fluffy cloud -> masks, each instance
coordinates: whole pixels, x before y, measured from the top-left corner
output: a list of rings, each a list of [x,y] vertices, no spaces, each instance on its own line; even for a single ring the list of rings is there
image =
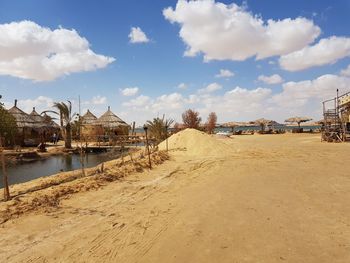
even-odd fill
[[[122,95],[127,96],[133,96],[137,94],[139,92],[139,88],[137,87],[133,87],[129,88],[126,88],[121,90]]]
[[[260,87],[252,89],[237,87],[220,94],[216,93],[197,93],[184,96],[178,93],[164,94],[155,98],[151,98],[143,95],[124,104],[128,108],[128,114],[133,115],[136,120],[141,122],[154,117],[160,114],[166,114],[167,117],[174,118],[176,121],[181,122],[181,113],[189,108],[193,108],[199,111],[203,119],[212,111],[216,112],[219,118],[219,122],[232,121],[248,121],[263,117],[276,120],[282,122],[287,118],[294,115],[306,115],[316,120],[321,118],[322,110],[322,101],[334,97],[338,88],[341,94],[347,91],[350,84],[350,78],[337,75],[326,74],[312,80],[307,80],[296,82],[289,82],[282,84],[282,90],[278,91],[267,88]]]
[[[325,65],[332,64],[336,62],[340,59],[350,56],[350,38],[333,36],[329,38],[322,39],[316,44],[312,46],[308,46],[302,49],[283,56],[279,60],[280,66],[284,69],[290,71],[298,71],[306,69],[312,67]]]
[[[193,1],[179,0],[176,5],[175,9],[169,7],[163,10],[164,17],[172,23],[178,23],[181,27],[180,32],[180,36],[187,46],[185,53],[186,56],[194,56],[203,52],[205,61],[214,60],[232,60],[241,61],[254,56],[258,59],[279,55],[284,55],[303,48],[314,41],[319,35],[321,31],[319,27],[314,25],[313,21],[301,17],[294,19],[287,18],[282,20],[269,20],[265,21],[258,16],[252,14],[244,8],[233,3],[228,5],[212,0]]]
[[[92,99],[91,103],[94,105],[102,105],[107,103],[107,98],[103,96],[97,95],[99,96],[94,96]]]
[[[274,74],[270,76],[260,75],[258,78],[258,80],[263,82],[267,84],[279,84],[283,82],[283,80],[281,76],[277,74]]]
[[[73,29],[69,30],[60,27],[60,28],[53,30],[43,27],[31,21],[22,21],[20,22],[14,22],[6,24],[0,24],[0,75],[8,75],[25,79],[29,79],[37,81],[50,81],[62,76],[77,72],[90,71],[105,67],[114,61],[114,58],[96,54],[90,49],[88,41],[82,37]]]
[[[179,89],[183,89],[181,90],[187,89],[188,85],[184,83],[180,83],[177,87]]]
[[[147,109],[149,104],[150,106],[151,99],[150,97],[142,95],[139,96],[127,102],[123,103],[124,106],[131,107],[147,107]]]
[[[149,40],[145,33],[142,31],[140,27],[132,27],[130,32],[128,36],[129,38],[130,43],[145,43],[149,42]]]
[[[339,89],[340,94],[345,93],[348,89],[350,85],[350,78],[343,77],[337,75],[327,74],[319,77],[313,80],[308,80],[297,82],[288,82],[283,84],[283,90],[281,93],[277,94],[272,97],[272,101],[281,107],[290,108],[303,111],[306,113],[309,113],[316,109],[321,110],[321,102],[327,99],[335,97],[336,90]]]
[[[345,68],[347,69],[341,70],[340,74],[343,76],[350,77],[350,65],[347,66],[349,67]]]
[[[220,70],[219,74],[215,75],[215,77],[220,78],[229,78],[234,76],[235,74],[229,70],[225,69],[220,69]]]
[[[46,110],[50,109],[53,105],[54,101],[53,99],[45,96],[39,96],[38,98],[32,99],[18,100],[17,105],[19,108],[28,113],[30,113],[32,110],[34,106],[39,113],[45,110]],[[6,108],[11,108],[14,104],[15,103],[6,102],[5,105]]]
[[[214,83],[209,84],[208,86],[202,89],[199,89],[198,92],[201,93],[211,93],[215,91],[219,90],[223,87],[219,84],[214,82]]]

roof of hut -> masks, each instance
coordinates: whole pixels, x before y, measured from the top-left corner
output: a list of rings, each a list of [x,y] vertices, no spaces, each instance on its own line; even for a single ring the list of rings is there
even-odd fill
[[[58,128],[59,130],[60,126],[57,123],[53,121],[52,117],[48,115],[45,112],[42,117],[43,117],[45,123],[51,127],[54,128]]]
[[[98,123],[107,128],[114,128],[122,126],[130,126],[122,120],[117,116],[110,110],[110,107],[108,107],[108,109],[101,117],[97,119],[97,123]]]
[[[41,116],[41,115],[36,112],[35,107],[33,107],[33,111],[29,114],[30,116],[34,121],[34,126],[37,127],[46,127],[48,126],[46,122],[45,123],[45,118]]]
[[[15,105],[7,111],[15,118],[16,122],[18,128],[31,127],[31,128],[35,127],[35,122],[33,118],[29,115],[17,107],[17,100],[15,100]]]
[[[85,124],[96,124],[97,118],[95,115],[90,112],[90,110],[87,110],[86,115],[85,113],[82,117],[82,123]]]

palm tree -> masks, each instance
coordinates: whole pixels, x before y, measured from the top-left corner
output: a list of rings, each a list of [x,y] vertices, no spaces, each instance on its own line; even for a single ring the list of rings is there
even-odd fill
[[[149,130],[151,136],[152,136],[158,141],[156,142],[160,142],[163,140],[167,138],[167,130],[174,121],[173,119],[166,119],[165,120],[164,115],[162,119],[158,117],[153,119],[152,121],[148,120],[146,123],[147,126]]]
[[[76,113],[72,113],[72,105],[71,101],[68,101],[68,103],[60,102],[56,102],[53,104],[53,108],[55,108],[59,111],[46,111],[48,112],[55,113],[53,114],[59,115],[61,131],[65,141],[65,148],[72,148],[71,144],[72,140],[72,123]]]

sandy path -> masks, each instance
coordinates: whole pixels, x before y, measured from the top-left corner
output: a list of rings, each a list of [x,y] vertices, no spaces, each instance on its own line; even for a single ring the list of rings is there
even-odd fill
[[[319,136],[309,135],[289,135],[259,136],[237,136],[223,141],[235,151],[220,156],[208,157],[189,156],[183,151],[173,152],[171,160],[149,172],[131,176],[121,182],[114,182],[100,190],[78,194],[63,202],[60,208],[50,213],[29,214],[3,224],[0,229],[0,257],[10,262],[218,262],[350,262],[350,208],[348,204],[350,197],[350,164],[348,160],[350,145],[319,143]]]

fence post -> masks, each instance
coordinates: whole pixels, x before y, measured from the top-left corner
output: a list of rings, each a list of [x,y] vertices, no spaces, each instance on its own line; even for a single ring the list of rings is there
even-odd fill
[[[146,146],[148,155],[149,163],[149,168],[152,169],[150,154],[149,147],[148,139],[148,135],[147,132],[148,128],[145,124],[144,127],[143,126],[145,132],[146,142]]]
[[[8,177],[6,168],[6,164],[4,152],[3,138],[1,136],[0,139],[0,145],[1,163],[3,175],[4,193],[4,200],[7,201],[10,199],[10,195],[8,181]]]

